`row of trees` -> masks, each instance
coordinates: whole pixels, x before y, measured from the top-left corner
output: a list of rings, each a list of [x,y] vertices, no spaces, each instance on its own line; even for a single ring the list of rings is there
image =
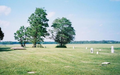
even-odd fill
[[[66,44],[71,42],[74,38],[75,34],[75,31],[73,27],[72,28],[72,23],[67,19],[63,17],[63,18],[60,19],[60,18],[55,19],[51,27],[54,29],[49,30],[49,32],[47,31],[47,27],[49,27],[48,22],[49,21],[46,17],[47,15],[46,10],[45,10],[42,8],[36,8],[35,12],[31,14],[31,15],[28,19],[29,24],[31,25],[28,27],[21,26],[20,29],[15,32],[17,33],[14,33],[14,35],[15,39],[19,41],[22,47],[26,46],[25,45],[25,43],[30,42],[34,43],[33,44],[33,47],[36,47],[37,42],[39,45],[41,41],[42,42],[43,42],[45,37],[48,36],[51,38],[49,39],[54,39],[56,43],[57,42],[58,42],[60,47],[62,47],[66,45]]]

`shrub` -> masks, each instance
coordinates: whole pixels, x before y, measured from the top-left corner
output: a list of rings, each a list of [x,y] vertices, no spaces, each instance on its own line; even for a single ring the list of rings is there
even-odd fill
[[[57,48],[68,48],[66,46],[62,46],[58,45],[58,46],[55,47]]]

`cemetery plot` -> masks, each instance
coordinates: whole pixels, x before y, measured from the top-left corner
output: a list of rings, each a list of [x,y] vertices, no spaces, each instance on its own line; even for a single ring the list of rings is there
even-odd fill
[[[79,44],[75,45],[71,44],[69,44],[68,43],[67,48],[55,48],[56,45],[43,45],[44,47],[46,46],[46,48],[32,48],[32,45],[26,45],[26,50],[13,50],[9,49],[8,51],[4,50],[3,49],[0,53],[0,74],[3,75],[26,75],[30,74],[43,75],[119,75],[120,73],[120,59],[120,44],[96,44],[98,45],[92,44]],[[10,48],[12,47],[16,47],[18,45],[9,45],[5,46]],[[115,47],[114,48],[114,53],[111,53],[111,46]],[[73,47],[73,46],[75,46],[74,50]],[[87,46],[87,50],[86,48]]]

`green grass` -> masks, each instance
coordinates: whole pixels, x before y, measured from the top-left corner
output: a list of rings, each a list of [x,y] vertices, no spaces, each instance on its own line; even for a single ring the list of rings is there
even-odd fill
[[[29,75],[28,72],[33,71],[35,72],[34,75],[119,75],[120,73],[120,44],[78,44],[70,44],[66,46],[68,47],[66,48],[55,48],[56,45],[43,45],[47,47],[48,48],[32,48],[31,45],[27,45],[26,50],[10,50],[11,47],[21,46],[19,45],[10,45],[4,46],[0,45],[0,75]],[[101,66],[102,61],[103,62],[110,62],[110,64],[105,66]],[[111,46],[114,46],[115,52],[116,53],[111,53]],[[94,48],[94,52],[92,55],[90,52],[90,48]],[[99,51],[99,52],[98,56],[96,53],[96,52]],[[87,50],[84,48],[88,47],[88,49]],[[75,49],[72,48],[74,45]],[[100,51],[98,50],[100,49],[103,51]]]

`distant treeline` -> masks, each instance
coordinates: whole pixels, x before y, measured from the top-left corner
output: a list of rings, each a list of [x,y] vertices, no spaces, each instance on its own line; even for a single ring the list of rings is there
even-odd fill
[[[107,40],[103,40],[101,41],[74,41],[69,44],[120,44],[120,41]]]
[[[120,44],[120,41],[107,40],[103,40],[101,41],[74,41],[68,44]],[[7,41],[2,41],[4,42],[0,42],[0,44],[4,44],[5,45],[10,44],[8,45],[17,44],[21,44],[19,42]],[[49,42],[41,42],[41,44],[58,44],[55,42],[47,41]],[[25,43],[28,44],[33,44],[31,42],[27,42],[29,43]]]
[[[2,41],[4,42],[0,42],[0,44],[5,44],[3,45],[7,44],[11,44],[9,45],[16,44],[21,44],[19,42],[7,41]],[[58,44],[55,42],[42,42],[39,44]],[[26,44],[33,44],[31,42],[27,42]]]

